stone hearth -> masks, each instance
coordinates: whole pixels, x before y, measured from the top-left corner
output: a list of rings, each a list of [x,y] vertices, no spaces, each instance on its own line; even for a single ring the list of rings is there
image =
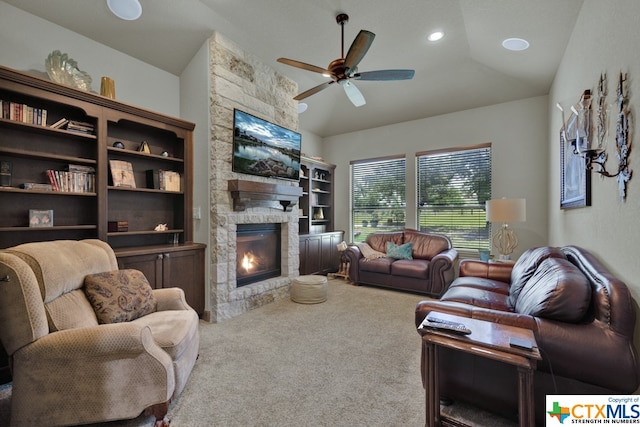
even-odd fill
[[[299,260],[298,221],[294,215],[275,212],[266,212],[232,213],[223,217],[218,217],[220,221],[217,234],[218,242],[216,248],[220,251],[217,255],[216,274],[218,281],[213,297],[215,297],[214,304],[216,308],[216,321],[223,321],[268,303],[288,297],[291,278],[298,276]],[[281,276],[246,285],[238,288],[236,280],[236,233],[238,224],[262,224],[265,223],[281,223]]]

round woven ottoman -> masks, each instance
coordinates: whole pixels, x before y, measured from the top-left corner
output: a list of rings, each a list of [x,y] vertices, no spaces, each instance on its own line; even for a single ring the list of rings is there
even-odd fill
[[[327,288],[328,290],[327,279],[325,276],[317,275],[305,275],[294,278],[291,287],[291,300],[298,303],[309,304],[321,303],[327,300]]]

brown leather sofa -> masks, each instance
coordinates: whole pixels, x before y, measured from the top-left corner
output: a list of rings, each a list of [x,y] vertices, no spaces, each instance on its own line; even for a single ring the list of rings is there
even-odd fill
[[[635,304],[626,285],[615,277],[586,250],[573,246],[559,248],[545,247],[528,250],[513,264],[463,260],[460,264],[460,275],[439,301],[423,301],[417,305],[415,315],[416,327],[431,310],[460,316],[532,329],[542,356],[534,376],[536,425],[545,425],[545,396],[549,394],[632,394],[638,387],[640,378],[637,355],[633,342],[635,322]],[[445,399],[464,401],[511,419],[517,418],[517,372],[514,367],[480,357],[440,347],[438,372],[441,396]]]
[[[387,256],[383,256],[376,258],[366,258],[361,247],[352,244],[344,251],[349,261],[349,279],[356,284],[367,284],[420,293],[435,297],[442,295],[454,278],[458,260],[458,253],[452,246],[450,239],[442,235],[425,233],[412,229],[404,229],[399,231],[373,233],[368,236],[365,242],[368,246],[381,255],[387,253],[387,241],[396,245],[411,244],[411,259],[397,259]]]

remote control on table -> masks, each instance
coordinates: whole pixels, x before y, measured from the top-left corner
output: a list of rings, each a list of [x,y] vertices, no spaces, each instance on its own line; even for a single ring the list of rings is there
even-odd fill
[[[428,317],[423,321],[422,325],[428,327],[465,335],[471,334],[472,331],[466,327],[466,325],[457,322],[453,322],[438,318],[432,317]]]

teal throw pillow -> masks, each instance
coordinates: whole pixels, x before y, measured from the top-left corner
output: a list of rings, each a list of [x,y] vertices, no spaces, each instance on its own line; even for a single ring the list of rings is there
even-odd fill
[[[398,245],[392,242],[386,242],[386,255],[391,258],[397,259],[401,259],[412,260],[412,247],[413,243],[411,242],[400,245]]]

